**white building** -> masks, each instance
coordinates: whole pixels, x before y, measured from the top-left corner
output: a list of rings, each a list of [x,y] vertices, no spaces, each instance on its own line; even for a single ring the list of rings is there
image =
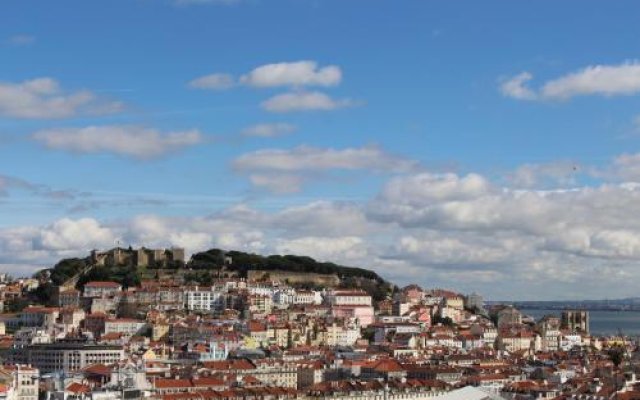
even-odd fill
[[[321,293],[312,291],[296,291],[293,301],[293,304],[307,305],[314,304],[320,304],[322,300]]]
[[[560,337],[560,342],[559,346],[562,351],[567,351],[577,346],[578,347],[582,345],[582,336],[578,333],[563,333]]]
[[[124,336],[131,336],[139,334],[148,326],[146,322],[141,320],[132,319],[126,318],[118,318],[120,319],[105,320],[105,334],[116,333],[120,333]]]
[[[332,324],[319,332],[319,338],[322,344],[326,346],[351,346],[355,344],[358,339],[360,339],[361,335],[360,329],[356,327],[345,327]]]
[[[106,281],[93,281],[85,284],[84,288],[83,297],[106,297],[113,296],[122,290],[122,286],[116,282]]]
[[[252,283],[247,286],[248,292],[252,295],[268,296],[272,299],[277,289],[272,286],[273,285],[256,283]]]
[[[296,291],[292,288],[282,288],[277,290],[274,294],[273,298],[273,302],[274,306],[278,307],[285,308],[294,303],[294,300],[296,295]]]
[[[333,306],[338,305],[363,305],[372,306],[372,300],[370,295],[363,291],[352,290],[348,291],[337,290],[328,292],[325,296],[326,303]]]
[[[195,288],[195,290],[189,290],[185,292],[185,306],[188,310],[197,311],[210,311],[221,310],[225,308],[225,296],[223,292]]]
[[[70,372],[82,369],[89,365],[96,364],[112,364],[124,359],[124,351],[122,346],[100,345],[92,345],[72,343],[54,343],[52,344],[32,345],[17,349],[10,349],[5,355],[5,362],[12,364],[29,364],[45,373],[60,371]]]
[[[52,328],[59,316],[60,311],[58,308],[42,307],[36,307],[32,306],[26,308],[20,313],[19,320],[20,325],[24,327],[35,327]]]
[[[5,378],[1,380],[8,382],[5,400],[38,400],[39,380],[39,370],[30,366],[18,364],[0,368],[0,377]]]

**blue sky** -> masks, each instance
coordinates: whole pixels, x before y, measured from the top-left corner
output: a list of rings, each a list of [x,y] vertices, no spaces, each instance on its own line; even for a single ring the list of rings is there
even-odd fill
[[[218,245],[260,252],[305,252],[316,257],[372,268],[399,282],[482,291],[488,298],[576,298],[635,294],[628,278],[640,275],[635,265],[640,255],[640,227],[622,215],[634,213],[640,175],[640,100],[640,32],[637,2],[541,1],[528,4],[515,2],[236,0],[158,0],[34,2],[8,0],[0,6],[0,266],[18,274],[119,241],[137,245],[184,246],[191,252]],[[611,282],[593,279],[593,271],[611,271]]]

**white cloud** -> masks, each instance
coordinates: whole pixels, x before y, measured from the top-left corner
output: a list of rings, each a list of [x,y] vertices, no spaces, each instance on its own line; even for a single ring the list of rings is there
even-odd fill
[[[509,182],[516,187],[527,188],[551,186],[560,186],[575,185],[577,178],[581,173],[581,167],[578,163],[569,161],[558,161],[549,163],[535,164],[525,164],[517,168],[508,178]]]
[[[359,103],[349,98],[334,99],[325,93],[315,91],[307,91],[302,89],[309,87],[329,87],[339,85],[342,79],[342,72],[339,66],[334,65],[320,66],[317,61],[307,60],[301,61],[273,63],[259,66],[238,78],[226,73],[215,73],[197,78],[189,82],[189,87],[199,89],[224,90],[237,85],[241,85],[255,88],[264,88],[287,87],[294,90],[273,96],[261,103],[262,108],[268,111],[281,113],[286,112],[320,110],[328,111],[357,105]]]
[[[626,181],[633,181],[637,182],[640,181],[640,153],[632,153],[630,154],[622,154],[614,158],[613,162],[603,170],[599,171],[596,171],[596,176],[603,176],[607,178]]]
[[[204,139],[202,134],[196,130],[163,133],[154,129],[127,125],[108,125],[106,126],[91,126],[83,128],[62,128],[45,130],[37,132],[32,135],[32,139],[51,149],[68,151],[81,154],[98,153],[111,153],[123,156],[145,159],[158,157],[201,143]]]
[[[535,93],[529,88],[525,85],[534,77],[528,72],[523,72],[509,79],[502,82],[500,86],[500,90],[504,96],[522,100],[532,100],[537,97]]]
[[[75,220],[64,218],[40,230],[34,240],[34,248],[58,252],[75,251],[81,250],[88,251],[95,248],[110,246],[114,243],[115,239],[114,233],[108,228],[102,227],[98,221],[90,218],[86,218]]]
[[[239,171],[276,171],[289,172],[335,170],[364,170],[382,172],[406,172],[416,168],[417,162],[391,155],[376,147],[347,148],[343,149],[321,148],[306,146],[301,146],[290,150],[276,149],[265,149],[245,154],[237,158],[233,163],[234,168]]]
[[[302,237],[290,240],[279,240],[275,246],[276,253],[281,254],[287,254],[304,255],[323,260],[330,260],[339,258],[346,260],[359,261],[367,256],[367,250],[364,242],[361,238],[352,236],[340,237],[321,237],[313,236],[311,237]]]
[[[293,253],[315,256],[321,260],[374,269],[399,284],[415,282],[425,286],[451,287],[465,291],[480,291],[490,298],[584,298],[586,292],[592,297],[630,296],[637,292],[636,283],[640,277],[640,221],[631,217],[640,213],[640,184],[607,182],[585,186],[560,187],[554,190],[541,190],[532,180],[532,188],[514,189],[478,173],[458,174],[409,173],[391,178],[374,199],[355,202],[317,201],[276,210],[255,209],[241,204],[204,216],[174,217],[146,215],[114,221],[64,219],[42,226],[0,228],[0,265],[23,266],[52,262],[62,256],[84,256],[90,247],[110,247],[116,239],[125,244],[162,247],[176,245],[187,247],[189,253],[214,247],[252,251],[264,254]],[[277,170],[267,172],[297,175],[307,170],[300,161],[291,162],[287,156],[275,163]],[[315,154],[332,153],[316,149],[305,161],[322,170],[333,164]],[[612,163],[635,163],[635,156],[620,156]],[[262,168],[262,162],[248,164],[248,173],[254,173],[254,166]],[[370,161],[356,161],[355,165],[373,168]],[[335,149],[340,159],[359,159],[362,155],[347,157]]]
[[[286,208],[270,219],[269,224],[276,226],[286,226],[289,232],[295,237],[304,236],[323,235],[329,237],[354,236],[365,236],[377,232],[379,227],[374,223],[368,220],[360,204],[347,202],[314,201],[310,203]]]
[[[636,60],[618,65],[600,65],[590,66],[576,72],[545,83],[541,90],[542,96],[546,98],[557,99],[567,99],[575,96],[586,95],[602,95],[606,96],[621,95],[630,95],[640,92],[640,64]]]
[[[25,81],[21,83],[0,82],[0,116],[27,119],[47,119],[66,118],[82,114],[106,114],[118,112],[123,109],[122,103],[105,101],[96,97],[92,92],[84,90],[70,93],[65,93],[61,90],[58,82],[51,78],[44,77]]]
[[[333,65],[319,67],[318,63],[314,61],[300,61],[296,62],[286,62],[261,65],[239,79],[244,84],[255,87],[267,87],[290,86],[296,87],[303,86],[334,86],[339,84],[342,78],[342,73],[340,67]]]
[[[550,80],[543,84],[539,90],[530,89],[525,85],[534,77],[528,72],[524,72],[502,83],[500,89],[505,96],[523,100],[565,100],[579,96],[599,95],[608,97],[620,95],[632,95],[640,93],[640,61],[629,61],[618,65],[597,65],[589,66],[578,71]]]
[[[446,237],[437,233],[430,232],[416,235],[407,235],[400,238],[395,247],[395,257],[402,258],[435,266],[444,266],[461,269],[475,269],[487,265],[494,265],[508,261],[511,255],[510,250],[505,248],[504,243],[498,242],[493,239],[487,241],[483,241],[476,237],[469,239],[462,236],[456,237]]]
[[[233,76],[229,74],[219,73],[216,73],[208,75],[193,80],[189,83],[189,87],[198,89],[225,90],[235,86],[236,82]]]
[[[640,222],[628,216],[640,213],[640,185],[605,184],[568,190],[514,190],[499,187],[480,174],[438,174],[426,175],[421,173],[391,180],[373,202],[343,203],[322,201],[290,207],[277,211],[257,210],[241,204],[207,216],[179,217],[144,215],[125,220],[101,222],[91,219],[63,219],[44,226],[0,228],[0,264],[17,267],[52,262],[63,256],[83,256],[93,247],[112,247],[115,240],[121,240],[124,245],[165,247],[177,245],[186,247],[188,253],[216,247],[265,253],[290,253],[314,256],[321,260],[374,269],[399,284],[414,282],[428,286],[451,287],[466,291],[479,291],[491,298],[582,298],[586,292],[595,297],[628,296],[638,291],[634,284],[640,276],[637,264],[640,259]]]
[[[265,101],[261,104],[262,108],[268,111],[280,113],[300,111],[328,111],[346,107],[354,106],[358,103],[350,99],[334,99],[325,93],[317,92],[290,92],[273,96]]]
[[[339,66],[331,65],[321,67],[316,61],[304,60],[303,61],[274,63],[258,66],[248,73],[241,76],[237,79],[232,74],[222,73],[214,73],[194,79],[189,84],[190,88],[220,90],[230,88],[238,84],[256,88],[293,87],[298,88],[310,86],[321,86],[326,87],[339,85],[342,78],[342,72]]]
[[[35,36],[24,34],[18,34],[10,37],[6,40],[6,43],[11,46],[17,47],[21,47],[28,46],[34,44],[36,39]]]
[[[278,149],[264,149],[242,155],[233,161],[233,167],[236,171],[248,174],[251,182],[255,186],[266,189],[275,193],[291,193],[299,191],[302,185],[313,177],[319,174],[335,171],[354,171],[363,170],[382,173],[399,173],[411,171],[418,168],[417,162],[389,154],[376,147],[349,148],[343,149],[320,148],[305,146],[300,146],[290,150]]]
[[[486,290],[494,296],[501,296],[496,291],[509,287],[504,296],[524,298],[563,297],[584,297],[583,293],[573,291],[570,285],[578,285],[604,297],[613,283],[629,294],[632,288],[624,282],[631,276],[640,276],[635,266],[640,257],[640,223],[627,217],[640,211],[640,185],[610,184],[549,191],[533,190],[512,190],[491,185],[463,185],[465,177],[444,175],[441,182],[420,178],[421,174],[392,180],[368,209],[368,218],[384,224],[398,227],[399,238],[387,257],[420,269],[434,279],[448,279],[476,290],[482,290],[483,280],[487,280]]]
[[[434,174],[426,172],[419,174],[394,178],[385,185],[382,195],[385,199],[390,199],[393,203],[422,204],[436,200],[462,200],[470,198],[475,198],[492,192],[493,190],[490,183],[483,177],[477,174],[472,173],[462,177],[452,173],[440,174]]]
[[[292,133],[296,131],[296,126],[291,124],[285,123],[264,123],[250,126],[241,131],[242,136],[258,137],[262,137],[266,138],[275,137],[286,135]]]

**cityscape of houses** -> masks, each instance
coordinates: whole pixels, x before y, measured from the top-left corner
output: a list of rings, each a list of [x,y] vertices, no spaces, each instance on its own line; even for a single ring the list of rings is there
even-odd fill
[[[536,321],[508,304],[485,306],[482,296],[412,284],[392,291],[384,299],[375,299],[362,288],[331,285],[311,288],[281,279],[283,274],[255,274],[261,279],[222,277],[205,286],[192,284],[174,274],[171,279],[144,279],[135,287],[125,287],[117,281],[89,281],[74,287],[58,284],[51,304],[26,304],[20,311],[9,307],[50,281],[45,273],[33,278],[12,279],[5,275],[0,276],[0,361],[0,400],[86,400],[152,399],[171,400],[222,399],[291,399],[336,398],[365,400],[408,399],[640,399],[640,381],[636,380],[639,354],[636,341],[623,336],[601,337],[591,334],[588,310],[563,310],[560,316],[548,315]],[[111,264],[134,268],[150,263],[184,262],[184,250],[115,250],[91,253],[92,266]]]

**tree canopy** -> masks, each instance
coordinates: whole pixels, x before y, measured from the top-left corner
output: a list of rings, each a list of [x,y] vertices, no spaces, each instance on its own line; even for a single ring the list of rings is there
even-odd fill
[[[248,270],[279,270],[291,272],[296,272],[326,274],[334,274],[342,278],[366,278],[383,284],[384,280],[373,271],[362,268],[349,267],[327,262],[319,262],[308,256],[286,255],[273,255],[265,256],[237,251],[226,251],[219,249],[212,249],[207,251],[194,254],[189,264],[189,268],[207,270],[224,268],[228,270],[237,272],[245,278]],[[232,261],[230,264],[225,264],[226,257],[230,257]]]

